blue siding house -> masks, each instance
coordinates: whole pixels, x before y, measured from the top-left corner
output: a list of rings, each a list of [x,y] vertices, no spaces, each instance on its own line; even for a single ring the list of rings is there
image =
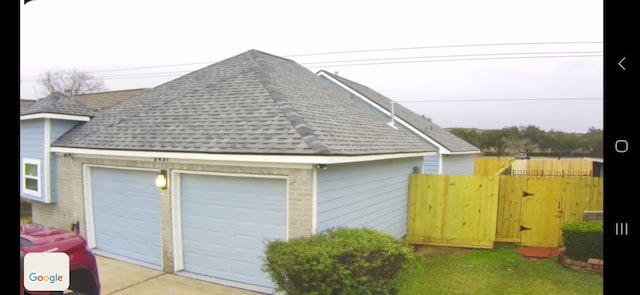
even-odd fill
[[[447,144],[415,132],[415,127],[401,122],[400,117],[372,108],[370,103],[331,81],[308,70],[294,61],[255,50],[250,50],[134,95],[107,107],[90,106],[81,100],[55,93],[21,110],[21,195],[32,200],[33,221],[64,228],[76,223],[95,253],[176,274],[266,293],[273,292],[273,284],[261,269],[265,241],[307,236],[331,228],[343,226],[373,228],[400,238],[406,235],[409,175],[423,170],[428,163],[442,172],[442,155],[459,153],[443,147]],[[388,124],[397,119],[398,125]]]
[[[482,151],[478,148],[437,125],[430,120],[413,112],[400,104],[368,87],[340,76],[321,70],[316,74],[327,79],[339,87],[343,88],[372,106],[382,113],[390,115],[397,116],[396,122],[401,125],[406,127],[438,148],[436,154],[423,157],[422,173],[431,174],[473,175],[474,167],[475,156]]]
[[[61,136],[79,123],[88,121],[94,112],[87,107],[70,99],[63,95],[55,93],[49,96],[39,100],[21,110],[20,125],[20,177],[21,181],[20,192],[21,197],[45,203],[53,203],[57,201],[56,155],[50,151],[51,143],[56,141]]]

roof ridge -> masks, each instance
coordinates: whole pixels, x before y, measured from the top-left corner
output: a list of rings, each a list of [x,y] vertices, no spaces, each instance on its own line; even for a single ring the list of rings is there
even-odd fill
[[[255,72],[256,78],[262,85],[288,120],[289,120],[295,129],[307,145],[315,152],[321,154],[330,154],[331,150],[326,144],[321,141],[312,128],[310,128],[308,123],[298,112],[286,98],[286,95],[279,90],[274,84],[267,73],[264,69],[264,65],[261,63],[263,59],[255,55],[256,52],[263,53],[263,52],[256,50],[250,50],[249,52],[257,66],[258,70]],[[290,61],[296,63],[293,61],[278,57],[278,58]],[[266,55],[273,56],[271,54]]]
[[[279,56],[269,53],[260,50],[254,49],[250,49],[252,50],[248,50],[247,53],[251,53],[253,55],[252,53],[259,53],[265,55],[267,55],[271,57],[287,61],[293,63],[297,64],[296,60],[295,62],[294,60]]]
[[[324,70],[320,70],[319,72],[323,72],[335,79],[339,79],[345,80],[349,82],[368,89],[374,92],[378,93],[382,96],[387,97],[367,86],[347,78],[329,72]],[[363,94],[356,90],[351,87],[348,87],[355,91],[366,97],[367,96]],[[387,99],[391,100],[390,98]],[[345,85],[348,86],[350,85]]]

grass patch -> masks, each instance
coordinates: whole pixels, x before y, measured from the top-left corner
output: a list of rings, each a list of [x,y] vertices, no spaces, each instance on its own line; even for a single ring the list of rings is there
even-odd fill
[[[28,215],[21,215],[20,218],[20,223],[22,224],[31,223],[31,216],[30,214]]]
[[[579,273],[565,268],[553,259],[535,261],[526,259],[517,255],[518,247],[514,245],[498,245],[492,250],[476,250],[463,254],[453,254],[445,256],[418,257],[415,261],[410,262],[410,266],[400,274],[401,286],[399,295],[422,294],[559,294],[566,295],[603,294],[603,280],[602,276]]]

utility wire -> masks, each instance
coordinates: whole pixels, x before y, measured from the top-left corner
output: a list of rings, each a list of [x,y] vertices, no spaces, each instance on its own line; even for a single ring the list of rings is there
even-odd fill
[[[325,52],[287,55],[282,57],[297,57],[306,56],[329,55],[335,54],[356,53],[390,51],[410,50],[421,49],[451,48],[466,47],[479,47],[502,46],[542,45],[559,45],[582,44],[602,44],[602,41],[577,41],[573,42],[532,42],[510,43],[496,43],[474,44],[444,45],[413,47],[395,48],[377,49],[370,49],[346,51]],[[194,65],[215,63],[215,61],[210,61],[208,62],[198,62],[174,64],[151,66],[133,67],[114,69],[87,71],[89,73],[95,73],[112,72],[133,70],[170,67]],[[37,76],[27,76],[24,78],[37,78]],[[529,54],[537,54],[535,53],[526,53]]]
[[[433,56],[411,57],[386,58],[374,59],[366,59],[348,60],[332,61],[316,62],[302,63],[302,65],[312,65],[319,64],[322,66],[341,66],[339,65],[329,65],[335,63],[350,63],[345,65],[352,65],[351,62],[374,61],[384,61],[405,60],[404,63],[419,62],[428,62],[423,60],[410,60],[413,59],[446,58],[455,57],[480,56],[501,56],[508,55],[557,54],[570,54],[570,56],[580,57],[585,56],[601,56],[601,51],[585,51],[581,52],[551,52],[529,53],[501,53],[481,54],[459,55],[445,55]],[[118,77],[130,77],[151,75],[164,74],[178,74],[187,73],[190,71],[172,71],[170,72],[140,73],[124,74],[109,76],[102,76],[111,78]],[[511,57],[511,59],[524,58],[533,58],[556,57],[554,56],[531,56],[527,57],[519,56],[517,57]],[[442,59],[432,61],[457,61],[457,59]],[[504,59],[502,58],[477,58],[480,59]],[[387,63],[403,63],[401,62],[384,62]],[[569,55],[559,56],[562,57],[569,57]],[[474,59],[461,59],[464,60],[476,60]],[[597,55],[583,55],[586,54],[595,54]],[[374,65],[379,63],[370,63]],[[364,64],[355,64],[358,65],[366,65]]]
[[[522,59],[539,58],[561,58],[584,57],[593,57],[602,56],[602,54],[590,54],[598,51],[588,51],[586,52],[565,52],[574,54],[564,55],[546,55],[524,56],[503,56],[511,54],[515,55],[532,54],[548,54],[546,53],[504,53],[486,54],[464,55],[448,55],[434,56],[395,58],[367,59],[353,60],[331,61],[319,62],[301,63],[309,68],[332,67],[362,66],[369,65],[401,64],[408,63],[440,62],[459,61],[488,60]],[[167,72],[156,72],[121,74],[100,76],[100,78],[106,80],[131,78],[129,79],[142,78],[167,77],[175,76],[187,73],[191,71],[171,71]],[[479,56],[494,56],[501,55],[498,57],[458,58],[447,58],[450,57]],[[37,81],[37,79],[22,79],[22,81],[32,82]],[[419,59],[435,58],[439,59],[423,60],[405,60],[408,59]],[[351,63],[360,61],[381,61],[377,62]],[[586,53],[584,54],[576,54],[574,53]],[[564,52],[556,52],[559,53],[566,53]]]
[[[499,56],[522,55],[532,55],[555,54],[576,54],[574,55],[583,54],[602,54],[602,51],[576,51],[572,52],[540,52],[530,53],[524,52],[514,53],[496,53],[474,54],[445,55],[424,56],[412,57],[402,57],[388,58],[366,59],[345,60],[335,61],[327,61],[313,62],[301,63],[307,65],[317,64],[336,63],[342,63],[370,61],[398,60],[413,59],[419,59],[442,58],[460,57],[481,56]]]
[[[602,41],[578,41],[574,42],[532,42],[510,43],[496,43],[474,44],[445,45],[413,47],[395,48],[378,49],[360,50],[346,51],[326,52],[314,53],[302,54],[286,55],[282,57],[299,57],[304,56],[327,55],[337,54],[358,53],[368,52],[391,51],[407,50],[424,49],[447,48],[468,47],[477,47],[500,46],[511,46],[534,45],[559,45],[566,44],[564,45],[573,44],[602,44]]]
[[[593,57],[602,56],[602,54],[597,54],[593,55],[583,55],[545,56],[538,56],[516,57],[504,57],[482,58],[471,58],[451,59],[429,60],[407,61],[378,62],[366,63],[345,64],[333,65],[327,65],[309,66],[309,68],[330,67],[342,67],[353,66],[376,65],[392,64],[413,63],[436,62],[462,61],[483,60],[490,60],[513,59],[519,59],[542,58],[557,58],[580,57]]]

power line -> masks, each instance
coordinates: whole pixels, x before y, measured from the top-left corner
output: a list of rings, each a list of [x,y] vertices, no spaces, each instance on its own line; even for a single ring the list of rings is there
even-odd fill
[[[142,69],[157,68],[167,67],[184,66],[189,65],[208,64],[212,64],[216,62],[214,61],[210,61],[212,62],[200,62],[184,63],[178,64],[164,65],[152,66],[134,67],[118,69],[100,70],[95,71],[91,71],[90,73],[111,72],[119,71],[134,70]]]
[[[470,47],[478,47],[501,46],[511,46],[534,45],[559,45],[566,44],[564,45],[573,44],[602,44],[602,41],[576,41],[574,42],[531,42],[509,43],[490,43],[470,44],[448,45],[425,46],[415,47],[394,48],[361,50],[345,51],[328,52],[312,53],[302,54],[286,55],[283,57],[299,57],[303,56],[326,55],[336,54],[359,53],[368,52],[391,51],[407,50],[424,49],[447,48]]]
[[[496,53],[486,54],[464,55],[446,55],[434,56],[389,58],[331,61],[320,62],[300,63],[303,65],[311,65],[307,68],[332,67],[361,66],[370,65],[400,64],[405,63],[441,62],[456,61],[491,60],[518,59],[541,58],[559,58],[582,57],[593,57],[602,56],[602,54],[588,54],[599,51],[586,51],[584,52],[557,52],[558,53],[575,53],[566,55],[537,55],[542,54],[557,53],[555,52],[527,53]],[[156,72],[121,74],[102,76],[100,78],[105,80],[122,79],[131,78],[129,79],[144,78],[167,77],[175,76],[182,74],[189,73],[189,71],[170,71],[168,72]],[[501,55],[497,57],[459,58],[446,58],[449,57],[480,56],[496,56]],[[524,54],[536,54],[536,56],[503,56],[506,55],[522,55]],[[426,59],[428,58],[440,58],[431,60],[405,60],[408,59]],[[351,63],[360,61],[382,61],[380,62]],[[22,80],[32,82],[37,81],[37,79],[24,79]],[[345,63],[343,64],[333,64],[335,63]],[[383,61],[390,60],[387,62]]]
[[[405,63],[439,61],[479,60],[500,59],[536,58],[561,57],[573,57],[596,56],[602,56],[602,54],[597,54],[593,55],[592,53],[603,53],[598,51],[585,51],[581,52],[552,52],[530,53],[500,53],[486,54],[464,55],[447,55],[433,56],[411,57],[386,58],[374,59],[343,60],[337,61],[314,62],[306,63],[300,63],[303,65],[308,65],[321,64],[321,66],[345,66],[343,65],[329,65],[327,64],[340,63],[350,63],[348,65],[390,64],[395,63]],[[145,75],[156,75],[169,74],[165,76],[172,76],[171,74],[178,74],[187,73],[190,71],[173,71],[171,72],[134,73],[132,74],[123,74],[111,76],[103,76],[103,78],[121,78],[140,76],[148,77]],[[535,54],[563,54],[565,53],[570,54],[559,56],[554,55],[534,56],[524,56],[504,57],[484,58],[452,59],[448,57],[482,56],[493,56]],[[369,61],[384,61],[388,60],[391,62],[374,63],[352,64],[352,62]],[[407,59],[426,59],[429,58],[446,58],[448,59],[429,60],[405,60]],[[401,61],[393,62],[393,60],[404,60],[406,61]],[[313,67],[320,67],[318,66],[310,66]]]
[[[536,56],[514,57],[505,57],[483,58],[471,58],[451,59],[429,60],[407,61],[378,62],[367,63],[347,64],[331,65],[327,65],[309,66],[309,68],[330,67],[340,67],[353,66],[376,65],[392,64],[411,63],[438,62],[459,61],[487,60],[493,60],[516,59],[544,58],[560,58],[583,57],[593,57],[602,56],[602,54],[596,54],[594,55],[566,55],[562,56],[558,55],[554,56]]]
[[[412,47],[397,48],[375,49],[369,49],[346,51],[312,53],[288,55],[282,57],[298,57],[303,56],[326,55],[336,54],[353,53],[375,52],[386,51],[398,51],[403,50],[426,49],[446,48],[469,47],[479,47],[502,46],[542,45],[559,45],[582,44],[601,44],[604,42],[598,41],[576,41],[572,42],[532,42],[510,43],[496,43],[474,44],[445,45]],[[152,66],[132,67],[116,69],[99,70],[91,71],[86,71],[89,73],[96,73],[111,72],[135,70],[144,69],[161,68],[183,66],[215,63],[215,61],[210,61],[206,62],[200,62],[184,63]],[[25,76],[25,78],[36,78],[39,76]],[[524,53],[527,54],[542,54],[540,53]],[[478,56],[483,54],[474,54]]]
[[[557,54],[569,54],[573,55],[582,54],[599,54],[604,53],[601,51],[576,51],[572,52],[539,52],[529,53],[525,52],[515,53],[496,53],[474,54],[445,55],[424,56],[414,57],[404,57],[388,58],[366,59],[347,60],[333,61],[319,62],[315,62],[301,63],[307,65],[316,64],[335,63],[352,62],[371,61],[394,60],[416,59],[439,58],[461,57],[478,56],[494,56],[527,55]]]

